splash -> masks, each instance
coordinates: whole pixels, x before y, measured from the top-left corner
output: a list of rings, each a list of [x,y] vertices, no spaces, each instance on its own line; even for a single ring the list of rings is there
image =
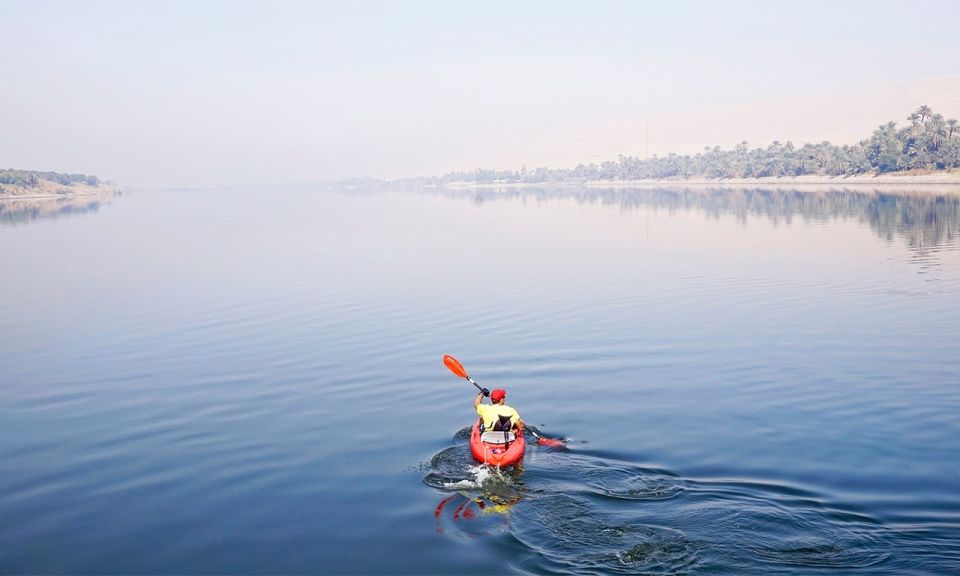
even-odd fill
[[[451,490],[473,490],[482,489],[487,482],[491,480],[493,476],[496,472],[488,466],[480,465],[475,466],[471,466],[466,470],[467,478],[455,481],[442,482],[441,485],[444,489]]]

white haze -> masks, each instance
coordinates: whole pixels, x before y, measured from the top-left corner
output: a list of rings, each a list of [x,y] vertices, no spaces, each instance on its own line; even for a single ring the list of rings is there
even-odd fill
[[[854,142],[888,119],[900,122],[916,107],[926,103],[949,117],[960,117],[960,50],[952,23],[960,20],[960,3],[952,2],[696,2],[674,3],[569,2],[491,3],[392,2],[244,3],[7,3],[0,3],[0,70],[4,71],[0,100],[0,167],[93,173],[133,187],[198,186],[303,182],[358,176],[403,177],[482,167],[565,166],[614,158],[619,154],[692,153],[712,144],[728,147],[741,140],[762,146],[773,140]]]

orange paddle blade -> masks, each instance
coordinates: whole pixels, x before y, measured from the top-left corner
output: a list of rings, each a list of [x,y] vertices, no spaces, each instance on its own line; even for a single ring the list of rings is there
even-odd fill
[[[443,362],[448,369],[455,374],[460,377],[464,378],[468,378],[467,372],[457,359],[450,355],[443,355]]]
[[[539,444],[552,447],[565,447],[566,445],[563,440],[547,438],[543,437],[539,437],[537,441]]]

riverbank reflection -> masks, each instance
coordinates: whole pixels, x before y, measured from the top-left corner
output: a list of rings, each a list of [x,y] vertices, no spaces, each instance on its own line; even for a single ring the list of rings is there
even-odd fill
[[[508,200],[543,202],[572,201],[583,205],[606,206],[625,211],[635,211],[652,208],[669,212],[696,211],[714,218],[732,216],[745,226],[751,218],[762,218],[775,223],[791,224],[797,221],[810,222],[851,219],[867,223],[876,234],[887,241],[903,239],[908,247],[922,255],[935,250],[960,248],[960,194],[941,195],[924,192],[836,191],[814,191],[767,189],[697,188],[630,188],[616,187],[506,188],[461,188],[425,189],[427,193],[433,193],[482,205],[486,203]]]
[[[90,195],[32,198],[0,198],[0,225],[13,226],[27,224],[38,220],[93,213],[99,210],[103,206],[111,203],[118,195],[110,194]]]

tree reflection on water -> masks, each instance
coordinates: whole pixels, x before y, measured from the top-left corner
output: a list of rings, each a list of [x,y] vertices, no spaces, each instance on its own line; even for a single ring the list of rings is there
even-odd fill
[[[797,219],[804,221],[827,221],[835,219],[854,219],[866,223],[882,238],[888,241],[900,238],[912,249],[921,254],[936,248],[957,248],[958,231],[960,227],[960,195],[938,195],[925,192],[909,193],[846,191],[815,192],[794,190],[710,188],[484,188],[436,189],[445,196],[466,199],[478,204],[507,199],[517,199],[541,201],[571,200],[581,204],[609,206],[628,211],[649,208],[664,209],[669,212],[698,211],[715,218],[731,215],[744,224],[752,217],[763,217],[774,223],[790,223]]]
[[[0,198],[0,225],[20,225],[43,219],[47,219],[79,214],[85,214],[95,212],[113,200],[114,195],[101,195],[91,196],[80,195],[70,196],[39,198]]]

